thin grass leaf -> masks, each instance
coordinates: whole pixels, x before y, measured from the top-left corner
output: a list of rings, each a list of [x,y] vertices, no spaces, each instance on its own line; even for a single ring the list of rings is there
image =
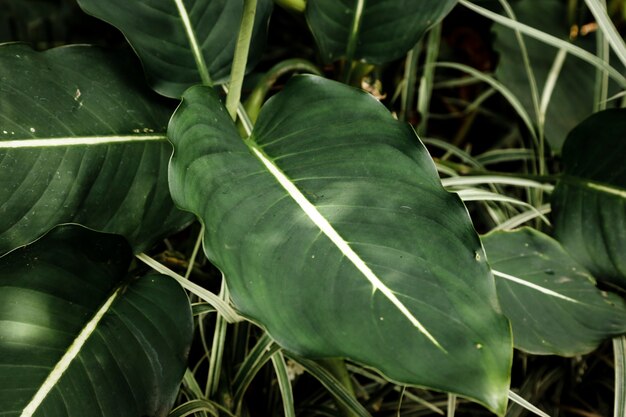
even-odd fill
[[[184,288],[208,303],[214,307],[227,321],[232,323],[242,321],[243,319],[230,305],[216,295],[194,283],[190,281],[143,253],[135,255],[138,259],[161,274],[169,276],[174,279]]]
[[[548,414],[539,409],[517,394],[513,391],[509,391],[509,399],[517,404],[521,406],[525,409],[539,416],[544,417],[550,417]]]
[[[523,148],[517,149],[511,148],[509,149],[499,149],[487,151],[479,155],[473,157],[479,164],[486,166],[505,162],[528,161],[532,161],[535,157],[533,150]]]
[[[182,383],[188,392],[188,394],[192,395],[194,399],[205,399],[204,394],[197,381],[195,377],[194,372],[187,368],[184,375]]]
[[[457,171],[456,171],[452,168],[448,166],[435,161],[436,171],[440,174],[451,177],[455,177],[459,175]]]
[[[516,215],[505,221],[500,224],[491,230],[493,231],[500,230],[512,230],[531,220],[535,219],[541,215],[539,214],[546,214],[550,213],[551,209],[550,204],[545,204],[533,210],[528,210]]]
[[[453,79],[449,79],[436,82],[433,85],[433,89],[444,89],[462,87],[480,84],[483,80],[470,76],[469,77],[465,77]]]
[[[626,336],[621,336],[613,339],[614,359],[615,379],[614,392],[615,390],[614,409],[614,417],[626,417]]]
[[[174,409],[169,413],[168,417],[184,417],[192,415],[196,413],[204,412],[208,412],[211,416],[219,417],[219,412],[212,402],[204,399],[194,399],[180,405]]]
[[[600,0],[585,0],[585,2],[595,18],[600,29],[606,37],[611,47],[624,66],[626,66],[626,44],[614,25],[609,16],[606,9],[606,5],[603,5]]]
[[[491,185],[496,184],[501,184],[522,187],[535,188],[550,192],[554,189],[554,186],[527,179],[492,175],[482,175],[478,176],[466,176],[450,178],[445,178],[441,180],[443,187],[455,187],[465,185],[472,185],[487,184]]]
[[[190,257],[188,267],[185,273],[184,279],[189,279],[195,263],[196,258],[202,243],[202,237],[204,234],[204,225],[201,225],[200,230],[196,239],[192,253]]]
[[[271,357],[272,362],[275,370],[280,390],[283,404],[284,413],[285,417],[296,417],[293,394],[291,383],[288,375],[287,368],[284,357],[281,351],[277,350]]]
[[[468,153],[461,149],[445,141],[439,139],[433,138],[422,138],[422,143],[429,145],[442,149],[456,156],[464,162],[477,168],[483,168],[481,164],[473,157]]]
[[[558,78],[564,63],[567,56],[567,51],[564,49],[560,49],[555,58],[552,66],[548,74],[544,87],[541,98],[539,111],[541,120],[545,121],[547,111],[553,92],[558,80]]]
[[[607,108],[607,104],[609,84],[609,74],[605,71],[597,68],[596,73],[596,77],[594,87],[594,112],[605,110]],[[596,54],[599,58],[608,63],[610,60],[610,46],[608,38],[605,35],[603,30],[596,31]],[[606,11],[606,0],[600,0],[601,5]]]
[[[596,56],[566,41],[529,26],[493,12],[487,9],[465,0],[458,0],[460,4],[504,26],[516,29],[525,34],[557,48],[567,50],[567,52],[583,60],[596,67],[607,71],[612,79],[613,79],[622,87],[626,87],[626,78],[616,69]]]
[[[510,203],[510,204],[523,206],[535,211],[540,219],[541,219],[548,225],[552,225],[547,218],[533,206],[525,202],[518,199],[494,193],[479,189],[472,189],[468,188],[463,190],[455,191],[464,202],[471,201],[494,201]]]
[[[207,381],[205,389],[205,396],[208,398],[212,398],[216,393],[218,388],[223,360],[224,348],[226,339],[227,325],[227,321],[222,315],[218,313],[215,324],[215,328],[209,359],[209,365]],[[228,288],[225,280],[222,277],[222,285],[220,293],[220,298],[226,302],[229,298]]]
[[[524,39],[521,32],[517,29],[513,29],[519,46],[525,71],[528,79],[532,102],[535,113],[539,131],[540,139],[543,135],[544,127],[544,120],[541,116],[539,94],[536,80]],[[517,21],[513,10],[506,0],[499,0],[500,3],[511,20]]]
[[[325,369],[314,361],[286,354],[287,357],[301,365],[304,369],[314,377],[327,389],[329,393],[358,416],[359,417],[372,417],[369,413],[347,390],[340,382]]]
[[[238,371],[231,385],[234,393],[233,398],[233,403],[238,407],[246,390],[253,379],[262,367],[269,361],[273,354],[279,350],[279,345],[278,347],[265,332],[259,339],[256,344],[245,359]]]
[[[533,139],[534,143],[537,145],[539,141],[535,127],[531,118],[525,108],[516,96],[505,86],[491,75],[485,74],[467,65],[451,62],[439,62],[432,65],[443,68],[455,69],[469,74],[476,78],[481,80],[488,84],[502,94],[502,95],[509,103],[518,114],[526,126]]]
[[[424,69],[419,85],[417,105],[418,112],[421,116],[421,121],[417,128],[418,135],[424,135],[427,131],[430,103],[432,95],[434,80],[434,72],[435,67],[431,65],[436,62],[439,51],[441,35],[441,22],[431,28],[428,35],[428,40],[426,46],[426,55]]]
[[[204,314],[215,312],[218,311],[210,304],[205,302],[202,302],[198,303],[193,303],[191,304],[192,310],[192,315],[194,316],[198,316]]]
[[[398,87],[398,91],[401,92],[402,98],[401,103],[400,120],[407,121],[414,102],[416,81],[417,66],[422,44],[421,39],[407,54],[405,65],[404,78]]]

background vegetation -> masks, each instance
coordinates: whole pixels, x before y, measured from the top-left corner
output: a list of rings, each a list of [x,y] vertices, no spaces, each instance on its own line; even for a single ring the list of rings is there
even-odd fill
[[[624,110],[626,4],[621,0],[569,0],[366,2],[363,20],[354,24],[360,1],[259,1],[251,22],[241,24],[245,1],[139,2],[80,0],[0,0],[0,71],[0,374],[0,415],[152,416],[219,415],[378,416],[477,415],[626,416],[624,378],[626,247],[626,114]],[[383,221],[388,231],[367,231],[383,242],[386,235],[402,241],[406,229],[422,239],[413,251],[431,262],[424,276],[442,283],[423,303],[455,311],[433,325],[435,337],[396,321],[389,328],[360,326],[372,316],[391,317],[393,308],[365,302],[353,286],[324,278],[351,275],[313,267],[296,248],[310,244],[304,230],[286,227],[300,214],[286,209],[271,219],[273,191],[264,180],[250,180],[259,164],[249,156],[255,148],[270,161],[285,159],[295,148],[272,149],[272,142],[294,134],[328,164],[315,173],[334,172],[333,158],[354,177],[368,177],[371,185],[388,174],[403,187],[377,184],[374,198],[341,199],[356,188],[354,178],[337,193],[343,205],[360,203],[358,229],[377,225],[376,200],[414,202],[426,217],[444,213],[444,226],[423,231],[411,222]],[[186,6],[201,42],[202,64],[189,44],[174,4]],[[380,150],[380,140],[412,157],[412,163]],[[401,287],[408,299],[419,299],[424,288],[415,283]],[[373,259],[395,268],[385,242]],[[302,187],[304,196],[321,207],[325,197]],[[441,361],[436,345],[439,339],[454,359]],[[290,287],[295,270],[302,281],[325,284]],[[429,153],[423,151],[411,130],[393,119],[411,124]],[[351,147],[341,151],[331,146],[344,138]],[[240,25],[252,32],[236,44]],[[317,247],[319,256],[331,263],[330,252]],[[287,243],[267,245],[278,233]],[[203,156],[224,153],[218,164]],[[439,289],[451,299],[438,304]],[[342,313],[342,304],[352,308],[352,316]],[[306,166],[312,160],[300,159],[293,165]],[[359,154],[361,143],[374,144]]]

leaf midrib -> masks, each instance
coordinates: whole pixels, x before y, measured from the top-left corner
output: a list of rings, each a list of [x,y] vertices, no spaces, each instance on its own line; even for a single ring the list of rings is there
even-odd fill
[[[122,292],[124,286],[120,285],[109,297],[102,305],[89,321],[85,325],[64,354],[60,359],[44,381],[29,403],[23,410],[20,417],[32,417],[49,394],[54,388],[75,359],[81,351],[85,344],[96,329],[99,323],[111,307],[114,302]]]
[[[200,76],[203,84],[210,86],[213,84],[203,55],[200,49],[196,35],[186,8],[182,0],[174,0],[184,28],[191,47],[191,51],[193,55]]]
[[[619,197],[626,200],[626,188],[617,186],[609,183],[597,181],[593,181],[577,176],[568,174],[564,174],[561,178],[561,182],[596,192],[607,194]]]
[[[306,215],[331,241],[370,283],[376,291],[380,291],[399,311],[415,327],[432,343],[439,349],[445,353],[447,352],[435,338],[396,296],[393,291],[384,284],[360,257],[317,209],[298,188],[293,182],[256,143],[251,140],[245,141],[251,152],[265,167],[287,193]]]
[[[0,140],[0,149],[46,148],[55,147],[90,146],[106,145],[141,142],[166,142],[168,137],[164,134],[153,134],[151,135],[102,135],[84,136],[52,137],[44,138],[40,137],[36,138],[8,140]]]

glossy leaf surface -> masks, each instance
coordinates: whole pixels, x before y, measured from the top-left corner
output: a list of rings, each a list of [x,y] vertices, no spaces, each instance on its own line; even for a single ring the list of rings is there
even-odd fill
[[[24,45],[0,46],[0,254],[30,242],[58,224],[70,222],[80,223],[94,229],[125,235],[137,252],[150,247],[155,241],[185,225],[192,218],[174,207],[167,185],[167,163],[172,149],[165,136],[166,125],[172,110],[171,104],[149,90],[142,79],[139,63],[129,55],[106,53],[94,47],[63,47],[39,53]]]
[[[174,280],[160,275],[148,275],[131,281],[126,274],[132,258],[131,249],[122,237],[94,232],[77,226],[61,226],[32,244],[14,251],[0,258],[0,407],[3,416],[64,416],[107,417],[166,416],[173,403],[184,372],[192,331],[190,309],[186,294]]]
[[[455,392],[474,399],[503,414],[505,406],[511,356],[511,344],[508,322],[499,314],[493,279],[485,262],[481,245],[460,198],[443,190],[431,159],[410,126],[397,122],[374,97],[338,83],[313,76],[296,77],[263,107],[250,139],[243,141],[219,100],[209,88],[190,88],[172,119],[168,133],[176,148],[170,167],[170,186],[176,203],[196,213],[205,223],[204,249],[209,259],[225,273],[234,303],[242,313],[264,326],[275,340],[286,349],[307,357],[346,357],[376,368],[393,380]]]
[[[623,160],[626,153],[626,109],[614,109],[597,113],[585,120],[569,134],[563,149],[564,172],[554,191],[552,198],[555,232],[557,238],[572,256],[584,266],[598,279],[611,281],[622,286],[626,286],[626,165]]]
[[[353,58],[375,64],[382,64],[401,57],[408,52],[428,29],[443,18],[456,4],[457,0],[329,0],[314,0],[307,2],[306,16],[323,59],[330,62],[349,55],[348,49],[354,48]]]
[[[497,292],[504,314],[511,320],[516,348],[535,354],[556,354],[564,356],[572,356],[587,353],[596,348],[600,342],[606,338],[626,332],[626,303],[618,295],[599,290],[595,285],[595,280],[584,268],[568,255],[558,242],[548,236],[530,228],[523,228],[512,232],[496,232],[488,234],[482,238],[489,262],[495,271]]]
[[[106,21],[121,30],[142,61],[148,80],[154,90],[168,97],[179,97],[187,87],[197,84],[221,83],[228,80],[243,9],[243,0],[109,0],[104,2],[100,0],[78,0],[79,4],[86,12]],[[271,0],[258,0],[255,24],[248,63],[249,69],[259,60],[264,46],[268,22],[273,4]]]

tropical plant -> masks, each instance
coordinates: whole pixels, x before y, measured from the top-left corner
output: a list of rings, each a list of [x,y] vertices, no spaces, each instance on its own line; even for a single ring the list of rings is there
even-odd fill
[[[72,13],[105,26],[109,46],[4,43],[0,50],[0,416],[34,416],[407,415],[453,414],[515,416],[525,411],[548,415],[535,406],[567,413],[568,408],[540,394],[556,384],[560,368],[548,367],[540,355],[581,358],[613,338],[615,379],[614,416],[626,416],[625,368],[626,289],[626,112],[624,108],[626,45],[618,29],[626,10],[620,0],[550,1],[386,0],[198,0],[68,1],[60,8],[43,1],[4,0],[11,37],[26,40],[45,14],[52,34]],[[497,58],[465,58],[451,50],[460,20],[479,16],[494,25],[481,39],[492,39]],[[480,142],[472,132],[481,119],[493,133],[493,140]]]

